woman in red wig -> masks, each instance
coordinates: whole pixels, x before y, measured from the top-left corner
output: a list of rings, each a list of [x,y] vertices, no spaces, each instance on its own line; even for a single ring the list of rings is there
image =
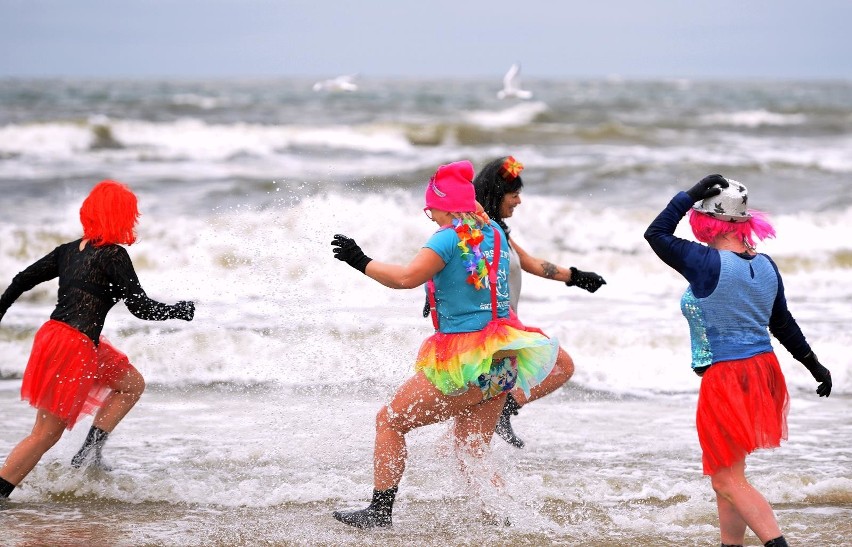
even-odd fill
[[[363,510],[334,512],[334,518],[348,525],[360,528],[387,527],[391,525],[393,504],[406,464],[406,434],[416,428],[455,418],[455,434],[458,449],[479,458],[490,441],[507,392],[517,386],[527,393],[548,375],[556,360],[559,343],[534,328],[524,326],[510,311],[508,281],[509,254],[506,248],[506,236],[497,224],[478,214],[472,182],[474,174],[471,162],[463,161],[441,166],[426,186],[424,213],[439,227],[408,265],[383,263],[367,257],[353,239],[337,234],[332,242],[335,256],[377,282],[394,289],[409,289],[426,285],[435,333],[424,341],[416,358],[414,375],[402,384],[389,403],[377,415],[374,457],[374,489],[371,504]]]
[[[11,284],[0,298],[0,320],[19,296],[40,283],[59,277],[58,302],[49,320],[36,332],[30,357],[23,376],[21,397],[38,410],[33,431],[13,449],[0,469],[0,498],[6,498],[36,465],[46,451],[58,441],[65,429],[71,430],[82,414],[95,414],[93,424],[82,447],[72,460],[72,465],[78,467],[87,462],[104,467],[100,452],[109,434],[138,401],[145,387],[144,379],[127,358],[101,335],[107,313],[121,299],[137,318],[159,321],[174,318],[190,321],[194,315],[194,303],[187,300],[170,306],[150,299],[142,288],[127,252],[121,245],[132,245],[136,239],[135,229],[139,215],[136,196],[123,184],[106,179],[94,187],[80,209],[83,238],[61,245],[14,277]]]
[[[678,193],[645,231],[645,238],[659,257],[687,279],[689,286],[682,298],[681,306],[690,328],[693,370],[702,378],[697,406],[696,425],[703,456],[704,475],[709,475],[716,495],[722,546],[741,546],[748,526],[767,547],[787,547],[771,507],[745,476],[745,458],[758,448],[776,448],[787,435],[787,415],[789,399],[786,383],[770,341],[770,333],[799,361],[807,368],[819,385],[816,391],[819,396],[829,396],[832,387],[831,374],[818,360],[787,307],[782,280],[777,267],[768,255],[756,252],[754,241],[774,237],[775,231],[762,213],[748,208],[748,193],[745,185],[718,175],[709,175],[685,192]],[[706,245],[674,237],[674,232],[679,222],[688,211],[693,235]]]

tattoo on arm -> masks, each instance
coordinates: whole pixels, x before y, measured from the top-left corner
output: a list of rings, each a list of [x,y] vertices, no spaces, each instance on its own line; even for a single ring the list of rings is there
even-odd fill
[[[546,261],[540,263],[543,270],[543,277],[550,279],[554,279],[558,272],[558,267]]]

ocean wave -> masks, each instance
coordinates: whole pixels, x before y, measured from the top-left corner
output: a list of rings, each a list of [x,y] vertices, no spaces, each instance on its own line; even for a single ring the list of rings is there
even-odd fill
[[[518,104],[503,110],[479,110],[463,112],[461,117],[470,124],[479,127],[489,129],[502,129],[527,125],[531,123],[540,115],[548,110],[548,106],[544,102],[533,101]]]
[[[761,109],[744,111],[712,113],[701,115],[699,118],[700,123],[707,125],[720,125],[739,126],[752,128],[762,126],[784,126],[801,125],[807,122],[807,116],[799,113],[793,114],[784,114]]]
[[[420,315],[423,291],[390,291],[331,258],[329,243],[333,234],[343,233],[355,238],[370,257],[394,263],[407,263],[434,229],[421,213],[421,194],[404,191],[330,192],[263,204],[226,207],[198,215],[165,215],[152,201],[172,198],[154,190],[139,197],[145,213],[139,228],[140,241],[128,249],[147,294],[166,303],[189,298],[198,302],[195,322],[140,322],[119,305],[109,317],[105,334],[117,333],[118,345],[144,367],[150,383],[165,385],[279,383],[286,386],[349,385],[354,377],[380,385],[395,385],[409,374],[414,352],[431,327]],[[526,274],[520,317],[558,339],[578,363],[573,383],[592,391],[641,396],[654,393],[692,393],[698,386],[688,364],[688,336],[682,331],[671,332],[671,324],[684,326],[677,303],[686,282],[652,254],[641,234],[657,211],[644,207],[594,209],[572,197],[528,195],[511,224],[513,238],[531,254],[557,264],[599,272],[608,284],[594,295]],[[852,298],[852,248],[841,238],[852,217],[852,209],[843,212],[779,215],[773,218],[779,237],[759,245],[774,258],[783,274],[788,300],[808,339],[835,376],[839,393],[852,370],[846,351],[852,339],[841,327]],[[0,283],[4,287],[16,273],[60,243],[79,236],[76,207],[71,206],[51,223],[13,224],[0,220],[0,239],[9,242],[0,248]],[[1,340],[11,358],[0,367],[3,376],[14,377],[22,373],[30,336],[48,316],[55,301],[55,283],[46,283],[27,293],[4,317]],[[801,366],[785,356],[782,364],[792,391],[810,393],[814,382]],[[341,355],[353,356],[329,370],[316,364],[338,361]],[[642,362],[642,375],[633,374],[636,362]],[[677,234],[688,238],[687,228],[679,226]]]
[[[136,120],[111,120],[98,118],[86,121],[25,124],[12,124],[0,127],[0,153],[30,157],[65,158],[89,150],[122,148],[134,151],[137,159],[176,159],[188,158],[214,160],[225,160],[243,152],[266,157],[291,148],[335,149],[379,153],[404,153],[410,150],[410,144],[401,126],[283,126],[247,124],[209,124],[197,119],[187,118],[172,122],[152,122]]]

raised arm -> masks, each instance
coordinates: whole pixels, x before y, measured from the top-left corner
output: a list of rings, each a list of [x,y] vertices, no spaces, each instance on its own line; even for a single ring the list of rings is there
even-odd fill
[[[712,293],[718,281],[721,268],[721,263],[718,251],[701,244],[676,237],[674,232],[679,222],[696,201],[686,192],[679,192],[660,213],[649,226],[644,235],[653,250],[661,260],[681,274],[690,284],[696,297],[704,297]]]

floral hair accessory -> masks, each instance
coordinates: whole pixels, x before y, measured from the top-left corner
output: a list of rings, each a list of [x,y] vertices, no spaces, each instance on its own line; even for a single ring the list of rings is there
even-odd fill
[[[500,175],[505,181],[510,182],[517,178],[524,168],[523,164],[515,159],[513,156],[508,156],[500,167],[499,170]]]
[[[476,221],[472,219],[459,219],[457,218],[453,220],[453,226],[460,240],[458,244],[467,274],[467,283],[473,285],[475,289],[479,290],[485,288],[485,280],[488,275],[488,267],[484,256],[480,249],[480,245],[484,238],[483,234],[477,226]]]

